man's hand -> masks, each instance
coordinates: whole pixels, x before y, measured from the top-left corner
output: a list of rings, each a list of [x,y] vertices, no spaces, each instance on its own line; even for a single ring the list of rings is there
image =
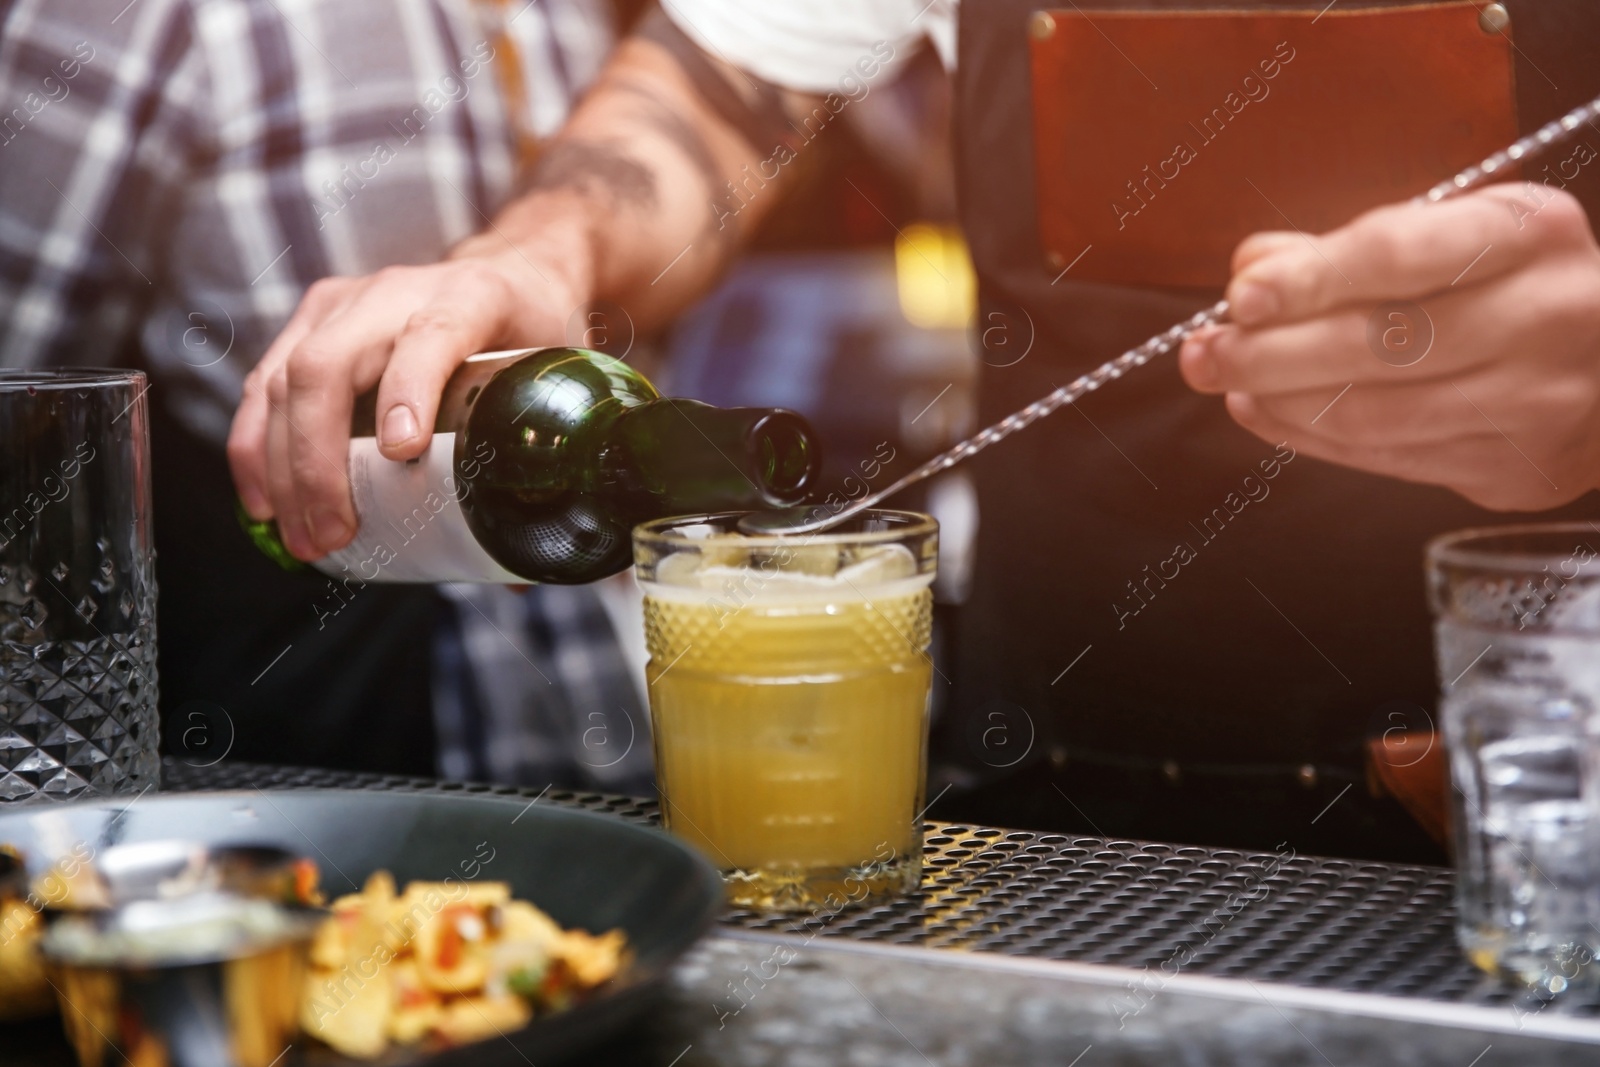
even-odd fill
[[[470,254],[428,266],[389,268],[364,278],[328,278],[311,286],[287,326],[247,378],[228,442],[228,456],[243,506],[256,519],[276,517],[285,546],[298,558],[315,559],[346,544],[357,529],[346,468],[352,405],[357,396],[378,385],[376,416],[379,448],[387,458],[405,461],[422,453],[431,438],[438,402],[446,380],[464,358],[479,351],[560,344],[573,311],[584,305],[583,277],[574,277],[570,264],[541,263],[502,244],[500,254]]]
[[[685,55],[707,65],[700,77],[725,77],[753,89],[750,77],[729,73],[682,38],[677,54],[655,41],[635,38],[621,45],[562,133],[546,146],[523,194],[501,211],[488,229],[460,244],[443,264],[390,268],[364,278],[332,278],[314,285],[247,381],[227,448],[243,507],[256,519],[276,517],[285,546],[299,559],[316,559],[345,545],[357,529],[347,475],[349,425],[354,398],[377,385],[377,441],[384,456],[399,461],[419,456],[430,439],[440,395],[451,373],[466,357],[480,351],[567,343],[568,324],[595,298],[618,303],[641,330],[660,325],[708,287],[736,249],[741,230],[770,210],[792,178],[751,179],[773,149],[752,147],[732,118],[705,101],[679,62]],[[720,206],[737,180],[762,182],[760,196]],[[792,94],[795,107],[806,107],[811,98]]]
[[[1290,440],[1302,452],[1374,473],[1449,487],[1485,508],[1532,511],[1565,503],[1600,484],[1600,253],[1583,210],[1573,197],[1548,187],[1505,184],[1430,205],[1397,205],[1377,209],[1328,234],[1262,233],[1249,238],[1236,249],[1228,294],[1234,323],[1197,332],[1185,342],[1180,357],[1181,371],[1193,389],[1225,395],[1228,411],[1239,424],[1269,441]],[[1426,342],[1431,322],[1432,341],[1426,352],[1387,351],[1383,342],[1391,325],[1416,331],[1409,343]],[[1390,321],[1380,303],[1412,301],[1423,310]]]

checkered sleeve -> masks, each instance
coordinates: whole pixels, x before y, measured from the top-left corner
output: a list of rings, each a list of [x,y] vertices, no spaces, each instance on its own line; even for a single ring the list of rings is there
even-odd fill
[[[194,49],[194,23],[189,5],[178,0],[138,0],[121,11],[98,0],[17,0],[6,19],[0,43],[0,366],[108,365],[123,361],[162,272],[161,235],[181,192],[185,172],[203,147],[205,74]]]
[[[601,65],[611,34],[601,0],[137,0],[0,0],[0,367],[111,365],[138,360],[150,370],[156,401],[220,450],[245,377],[283,327],[309,284],[329,275],[362,275],[394,264],[435,262],[452,243],[483,227],[514,190],[520,136],[548,136]],[[443,766],[454,773],[646,787],[649,779],[648,727],[631,670],[620,658],[602,606],[590,590],[536,591],[521,599],[491,587],[459,600],[463,622],[441,643]]]
[[[510,135],[492,71],[514,57],[490,45],[479,9],[467,0],[396,0],[383,11],[333,0],[14,0],[0,38],[0,366],[103,365],[142,360],[168,407],[196,433],[221,445],[247,373],[281,329],[311,282],[333,274],[360,275],[391,264],[428,262],[483,223],[512,185]],[[510,29],[526,42],[548,40],[553,19],[541,9],[529,11]]]

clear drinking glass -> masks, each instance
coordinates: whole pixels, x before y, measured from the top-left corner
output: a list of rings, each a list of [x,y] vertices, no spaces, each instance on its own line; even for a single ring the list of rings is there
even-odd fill
[[[1427,548],[1430,594],[1435,617],[1443,728],[1451,763],[1458,876],[1458,938],[1468,956],[1482,969],[1554,993],[1578,981],[1593,982],[1595,952],[1600,946],[1600,732],[1600,530],[1587,523],[1472,529],[1436,538]]]
[[[149,455],[145,376],[140,372],[88,370],[38,371],[0,370],[0,678],[0,803],[142,791],[158,779],[154,556],[151,535]]]
[[[932,620],[931,589],[937,557],[937,523],[925,514],[873,510],[833,531],[796,537],[740,535],[735,514],[673,518],[644,524],[634,531],[636,572],[644,591],[650,701],[663,820],[670,830],[698,846],[723,872],[733,904],[762,909],[816,912],[915,889],[920,879]]]

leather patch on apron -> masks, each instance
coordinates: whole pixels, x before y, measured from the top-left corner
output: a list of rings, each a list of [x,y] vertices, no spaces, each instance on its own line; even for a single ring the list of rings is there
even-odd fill
[[[1048,272],[1069,272],[1072,280],[1180,287],[1215,287],[1226,283],[1233,248],[1255,230],[1327,231],[1376,205],[1408,199],[1517,137],[1511,28],[1480,17],[1481,2],[1455,0],[1409,7],[1354,8],[1343,4],[1317,10],[1107,10],[1081,6],[1037,12],[1029,24],[1039,227]]]
[[[1387,736],[1368,740],[1367,765],[1370,778],[1385,792],[1397,799],[1437,843],[1448,847],[1450,828],[1449,800],[1450,772],[1442,734],[1427,731],[1391,738]],[[1420,757],[1414,753],[1419,746],[1424,749]]]

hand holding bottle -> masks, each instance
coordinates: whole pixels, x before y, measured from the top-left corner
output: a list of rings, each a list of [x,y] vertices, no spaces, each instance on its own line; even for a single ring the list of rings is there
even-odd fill
[[[557,347],[471,356],[446,381],[430,441],[415,463],[385,459],[372,435],[377,413],[369,402],[358,402],[347,467],[359,525],[353,539],[314,564],[342,582],[590,582],[618,572],[631,562],[631,530],[640,522],[663,517],[792,506],[807,497],[821,461],[811,430],[799,415],[776,408],[718,408],[692,400],[661,398],[647,380],[619,359],[581,348]],[[264,552],[288,566],[300,566],[285,556],[281,529],[271,522],[249,521],[245,527]]]
[[[581,241],[560,255],[536,258],[502,246],[500,254],[478,255],[464,245],[461,256],[428,266],[394,267],[363,278],[328,278],[311,287],[287,326],[248,377],[228,442],[228,455],[242,504],[254,519],[276,518],[286,547],[298,558],[311,560],[347,545],[357,526],[345,465],[354,399],[377,385],[377,442],[385,458],[413,459],[429,445],[443,383],[465,358],[478,351],[561,343],[570,313],[586,301]]]
[[[635,38],[620,45],[564,130],[544,148],[521,193],[483,231],[459,245],[441,264],[389,268],[366,278],[331,278],[315,285],[248,379],[227,448],[241,502],[254,519],[277,518],[287,548],[306,561],[347,545],[357,526],[343,461],[354,397],[378,387],[377,440],[383,457],[412,460],[427,447],[441,389],[457,366],[472,352],[568,343],[567,322],[601,296],[625,308],[640,330],[665,321],[706,289],[736,250],[742,233],[780,201],[791,167],[734,217],[708,209],[728,183],[760,165],[772,148],[754,148],[738,126],[705,101],[671,53],[654,42]]]

